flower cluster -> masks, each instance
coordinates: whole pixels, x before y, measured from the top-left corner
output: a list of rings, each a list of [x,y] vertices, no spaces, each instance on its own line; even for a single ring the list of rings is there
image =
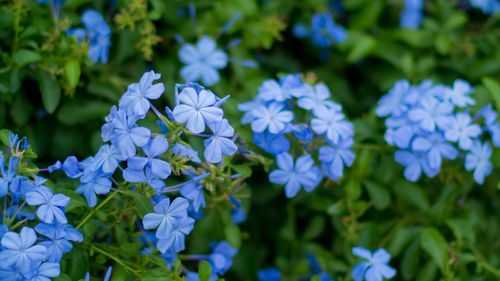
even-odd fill
[[[408,28],[415,29],[419,27],[421,23],[423,16],[423,0],[404,0],[404,8],[401,12],[400,17],[400,26],[404,28]]]
[[[65,212],[65,208],[71,199],[63,194],[54,194],[52,190],[46,186],[47,180],[32,173],[37,170],[28,167],[26,159],[35,157],[30,148],[26,138],[19,139],[17,135],[10,133],[9,138],[10,144],[6,152],[0,153],[0,169],[2,177],[0,179],[0,198],[4,198],[5,203],[3,213],[1,217],[0,234],[1,245],[0,250],[0,280],[47,280],[60,274],[60,262],[64,253],[69,252],[73,246],[70,241],[82,242],[83,237],[78,230],[68,223]],[[17,228],[21,228],[19,232],[15,232]],[[31,179],[25,175],[31,175]]]
[[[301,74],[292,74],[281,77],[279,82],[272,79],[265,81],[259,89],[257,97],[252,101],[239,105],[239,109],[245,113],[242,119],[243,124],[251,123],[251,128],[254,134],[254,143],[268,153],[276,156],[276,161],[278,168],[270,173],[269,178],[271,182],[285,186],[286,197],[294,197],[302,187],[308,192],[314,190],[325,176],[335,181],[344,175],[344,166],[350,167],[354,160],[355,156],[351,149],[353,142],[354,129],[352,124],[346,120],[340,105],[330,100],[330,93],[328,88],[325,84],[319,83],[313,86],[302,81]],[[315,164],[320,162],[321,168]]]
[[[333,15],[329,12],[324,12],[316,14],[312,17],[310,27],[308,27],[302,23],[298,23],[294,25],[293,30],[295,36],[299,38],[303,38],[310,37],[314,45],[320,47],[325,48],[329,48],[334,44],[338,44],[344,42],[347,38],[348,34],[346,30],[340,25],[338,25],[333,19]]]
[[[224,116],[221,106],[229,97],[219,98],[209,90],[196,83],[175,86],[175,106],[173,110],[166,107],[166,117],[152,104],[153,100],[159,99],[165,90],[163,83],[153,83],[161,77],[152,70],[144,74],[138,83],[131,84],[121,98],[118,107],[113,106],[109,115],[105,118],[106,122],[102,127],[102,139],[107,143],[102,145],[96,155],[79,162],[76,157],[70,156],[62,163],[58,162],[49,167],[49,171],[63,170],[69,178],[79,178],[81,183],[75,192],[84,195],[90,208],[98,204],[98,195],[108,194],[110,190],[129,187],[150,197],[151,202],[154,206],[154,211],[145,215],[142,222],[145,240],[156,244],[156,247],[169,262],[173,264],[176,254],[185,249],[185,238],[192,230],[196,219],[202,218],[201,208],[206,206],[204,190],[207,185],[213,188],[215,184],[222,182],[229,185],[232,179],[240,175],[225,175],[223,157],[232,155],[238,150],[234,140],[234,130]],[[205,149],[202,160],[188,142],[192,137],[203,137]],[[155,128],[141,126],[151,109],[158,119]],[[166,186],[166,182],[172,175],[189,178],[188,180],[171,186]],[[120,175],[117,170],[128,184],[119,184]],[[165,196],[172,193],[181,195],[175,198]],[[154,234],[148,232],[156,229]],[[235,190],[229,190],[230,195]],[[126,167],[121,166],[126,163]]]
[[[488,139],[490,135],[493,145],[500,146],[500,126],[496,121],[497,113],[489,104],[471,116],[469,107],[477,102],[470,95],[475,91],[466,81],[456,80],[452,87],[440,84],[435,85],[430,81],[425,81],[418,85],[411,85],[407,80],[396,82],[393,88],[379,100],[376,114],[380,117],[387,117],[385,122],[387,129],[385,136],[386,142],[400,149],[395,154],[396,162],[406,167],[404,173],[405,177],[411,181],[417,181],[423,172],[429,177],[434,177],[440,172],[443,159],[454,160],[461,154],[465,154],[465,168],[469,171],[474,170],[474,178],[477,183],[482,184],[485,177],[491,173],[492,165],[489,160],[493,152]]]
[[[73,36],[80,42],[83,40],[87,40],[90,47],[88,56],[94,63],[101,62],[102,64],[106,64],[108,60],[111,35],[111,31],[109,26],[99,12],[90,9],[83,12],[81,20],[85,28],[80,28],[70,29],[66,32],[70,35]]]

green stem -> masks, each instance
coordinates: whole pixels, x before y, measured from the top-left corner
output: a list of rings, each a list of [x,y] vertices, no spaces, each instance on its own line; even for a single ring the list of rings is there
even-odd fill
[[[119,258],[114,256],[107,252],[91,244],[89,244],[90,249],[91,249],[99,253],[104,255],[113,260],[124,268],[132,273],[137,276],[141,276],[140,275],[138,272],[127,265],[126,265],[124,261],[123,261]]]
[[[480,265],[485,269],[491,273],[498,279],[500,279],[500,272],[488,263],[485,259],[480,251],[474,246],[469,246],[470,249],[474,254]]]
[[[117,189],[114,191],[103,201],[95,208],[91,210],[91,211],[75,228],[76,230],[80,229],[95,213],[97,211],[101,208],[115,196],[119,191],[119,189]]]

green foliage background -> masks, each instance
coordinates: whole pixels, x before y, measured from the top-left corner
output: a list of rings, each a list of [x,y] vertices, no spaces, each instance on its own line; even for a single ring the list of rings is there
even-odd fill
[[[176,56],[180,46],[173,37],[178,33],[188,42],[194,42],[203,34],[214,36],[237,11],[243,14],[231,29],[216,39],[221,47],[237,37],[242,37],[242,44],[229,50],[230,56],[240,59],[256,59],[261,66],[253,70],[231,62],[221,73],[221,81],[211,88],[218,96],[232,95],[225,108],[227,118],[252,149],[249,127],[240,125],[236,104],[254,98],[262,81],[286,73],[309,73],[329,86],[335,100],[343,105],[347,115],[355,124],[356,162],[339,182],[328,182],[310,194],[302,193],[290,200],[285,199],[282,189],[269,183],[266,172],[272,167],[256,165],[244,191],[243,203],[249,219],[239,227],[232,224],[229,217],[216,207],[206,212],[205,218],[196,224],[187,244],[188,253],[207,253],[211,240],[226,239],[234,246],[241,246],[226,280],[254,280],[256,270],[269,267],[278,267],[286,280],[302,280],[309,272],[305,253],[315,253],[322,266],[336,280],[352,280],[349,274],[357,260],[351,254],[352,246],[362,246],[373,249],[384,247],[394,256],[390,264],[398,270],[397,280],[500,280],[500,199],[498,192],[500,153],[497,148],[492,159],[495,169],[484,185],[478,186],[459,163],[447,163],[435,179],[422,178],[418,183],[410,183],[403,178],[403,168],[393,161],[394,150],[383,141],[384,123],[373,114],[377,101],[398,79],[408,79],[414,84],[430,78],[437,83],[451,84],[457,78],[465,79],[475,86],[476,110],[490,102],[500,111],[500,24],[498,17],[483,15],[480,11],[467,8],[467,1],[435,0],[425,1],[423,24],[418,30],[399,29],[399,14],[403,7],[402,0],[343,0],[344,13],[336,15],[336,20],[349,31],[348,41],[330,49],[328,60],[320,59],[320,51],[307,40],[299,40],[292,35],[291,28],[298,21],[309,22],[312,14],[332,8],[327,0],[239,0],[193,1],[197,12],[196,21],[189,19],[187,1],[139,0],[105,1],[67,0],[60,20],[54,19],[48,4],[39,4],[33,0],[0,1],[0,126],[28,137],[39,157],[41,167],[69,155],[76,155],[81,159],[96,152],[101,143],[100,130],[104,117],[125,91],[127,85],[138,80],[144,71],[152,69],[161,74],[167,89],[161,103],[172,106],[174,83],[182,81],[178,73],[182,65]],[[112,43],[107,65],[93,64],[86,56],[87,47],[64,35],[65,28],[81,26],[80,15],[87,8],[96,9],[104,15],[112,30]],[[88,256],[78,246],[64,258],[69,279],[78,280],[85,272],[86,263],[103,264],[92,269],[95,276],[102,276],[109,261],[102,255]],[[123,245],[122,255],[133,257],[139,250],[125,221],[99,230],[83,227],[84,232],[97,233],[98,237],[112,236]],[[96,216],[103,222],[113,222],[121,214],[100,212]],[[134,278],[120,271],[113,277],[122,280]],[[117,210],[125,210],[118,199],[113,203]],[[156,279],[154,272],[145,277]]]

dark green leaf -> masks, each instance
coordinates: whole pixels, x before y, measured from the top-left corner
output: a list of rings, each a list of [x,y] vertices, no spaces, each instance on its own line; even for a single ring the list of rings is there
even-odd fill
[[[74,89],[76,87],[79,81],[81,69],[80,71],[80,65],[78,61],[76,60],[69,60],[65,65],[65,71],[66,77],[70,86]]]
[[[39,61],[42,57],[36,52],[30,50],[24,49],[19,49],[14,55],[14,63],[20,66],[23,66],[27,64],[32,63]]]
[[[423,230],[422,231],[420,236],[422,248],[432,257],[434,261],[438,266],[444,275],[446,275],[446,268],[448,260],[448,252],[446,240],[443,237],[436,229],[430,227]]]
[[[42,101],[44,106],[49,113],[53,113],[57,107],[61,99],[61,89],[57,81],[53,79],[50,75],[46,74],[42,74],[40,77],[40,90],[42,94]]]
[[[200,281],[209,281],[212,271],[210,264],[205,260],[204,260],[200,263],[199,268],[199,273],[198,273]]]

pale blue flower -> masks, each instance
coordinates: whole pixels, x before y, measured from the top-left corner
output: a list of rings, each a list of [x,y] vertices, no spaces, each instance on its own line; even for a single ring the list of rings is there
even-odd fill
[[[46,248],[47,258],[48,262],[55,262],[59,263],[63,255],[71,250],[73,246],[69,241],[71,237],[66,231],[64,225],[58,224],[53,224],[39,223],[35,228],[36,232],[48,238],[41,238],[40,244]]]
[[[147,144],[150,138],[151,133],[150,130],[144,127],[139,127],[135,122],[141,117],[136,115],[129,115],[128,117],[124,111],[119,110],[116,115],[112,122],[113,124],[113,135],[111,138],[112,143],[116,146],[121,153],[124,158],[128,158],[135,155],[136,151],[136,145],[141,147]]]
[[[54,220],[54,219],[63,224],[68,222],[66,217],[64,213],[64,207],[68,205],[70,198],[62,194],[53,194],[52,190],[48,188],[43,186],[39,186],[30,192],[26,193],[26,201],[29,205],[34,206],[39,206],[36,213],[40,220],[47,223],[51,224]]]
[[[8,232],[2,237],[1,244],[3,249],[0,253],[0,258],[3,267],[14,266],[21,271],[25,271],[31,269],[32,265],[37,263],[45,259],[47,255],[47,250],[44,246],[38,245],[34,245],[37,239],[35,232],[31,227],[23,227],[19,234],[14,232]]]
[[[198,156],[198,152],[192,148],[179,143],[173,145],[171,149],[177,155],[181,157],[185,157],[196,163],[201,163],[201,161],[199,157]]]
[[[254,132],[263,132],[267,129],[271,134],[277,134],[281,132],[285,127],[285,126],[291,122],[294,116],[292,112],[284,109],[284,105],[280,103],[271,103],[268,107],[260,106],[253,110],[253,115],[255,116],[255,120],[251,123],[251,127]]]
[[[195,220],[189,217],[185,216],[176,220],[173,224],[172,228],[170,232],[166,234],[162,232],[159,235],[157,231],[158,240],[157,244],[157,248],[158,248],[160,252],[165,253],[168,249],[173,248],[174,252],[179,252],[185,249],[185,236],[189,234],[193,230]]]
[[[341,139],[338,144],[330,146],[322,146],[319,151],[319,155],[318,159],[322,162],[322,169],[325,174],[332,180],[336,180],[343,176],[344,166],[350,167],[353,163],[355,158],[355,154],[350,150],[354,142],[352,138],[348,138],[346,139]]]
[[[269,175],[269,180],[273,183],[285,185],[285,193],[288,198],[294,197],[299,191],[302,186],[308,193],[314,190],[322,179],[321,170],[314,165],[314,161],[310,155],[306,154],[298,157],[294,164],[294,158],[289,153],[285,152],[280,154],[276,158],[276,162],[279,169],[273,170]]]
[[[311,22],[311,32],[313,44],[320,47],[329,47],[335,43],[341,43],[346,40],[348,35],[346,30],[341,26],[335,23],[332,16],[328,11],[323,13],[319,13],[314,15]]]
[[[207,36],[204,36],[198,40],[196,47],[190,44],[184,44],[179,51],[179,59],[186,65],[181,70],[181,75],[185,81],[197,81],[201,79],[202,83],[207,86],[210,86],[218,82],[220,78],[219,75],[218,70],[225,68],[228,62],[228,57],[226,53],[220,50],[217,50],[217,45],[215,41]]]
[[[201,90],[198,95],[194,88],[186,87],[181,92],[179,95],[179,101],[183,103],[176,106],[172,112],[176,122],[183,123],[187,122],[187,129],[194,133],[200,133],[204,131],[206,123],[218,122],[222,120],[223,112],[220,108],[215,106],[216,98],[214,94],[207,90]]]
[[[432,134],[424,136],[417,136],[412,142],[411,148],[415,151],[425,152],[427,155],[427,160],[430,168],[435,169],[441,169],[442,159],[443,158],[450,160],[455,159],[458,155],[458,150],[451,144],[446,141],[441,133],[437,132]]]
[[[214,134],[209,138],[204,141],[205,149],[204,154],[206,161],[210,163],[218,163],[222,161],[222,156],[224,155],[229,156],[234,154],[238,149],[235,143],[230,139],[234,134],[234,130],[226,119],[223,119],[221,122],[208,123],[208,126]]]
[[[405,167],[404,174],[405,178],[410,181],[415,182],[419,179],[423,171],[427,176],[431,178],[437,175],[441,171],[437,168],[431,168],[428,162],[428,158],[426,153],[420,152],[413,152],[402,150],[400,150],[395,153],[395,161]]]
[[[188,201],[186,199],[179,197],[174,200],[170,204],[170,199],[167,197],[154,206],[155,213],[149,213],[144,216],[143,223],[145,229],[148,230],[158,227],[156,234],[157,237],[166,237],[171,231],[176,221],[187,216],[187,209],[189,205]]]
[[[465,167],[468,172],[474,170],[473,176],[475,181],[479,184],[484,184],[484,178],[492,172],[493,166],[490,160],[492,153],[492,149],[488,143],[483,144],[477,140],[472,144],[470,151],[466,156],[465,163]]]
[[[391,115],[395,116],[399,116],[406,112],[408,108],[408,94],[410,90],[410,83],[406,80],[400,80],[395,83],[393,87],[386,95],[382,96],[378,102],[378,107],[377,105],[376,112],[377,116],[381,117],[385,117]]]
[[[134,83],[128,86],[127,91],[120,99],[119,104],[120,109],[125,110],[128,114],[143,115],[147,113],[151,106],[150,99],[158,99],[163,93],[165,89],[163,83],[152,84],[154,80],[160,79],[161,75],[154,72],[155,71],[150,71],[143,74],[141,78],[139,83]]]
[[[268,132],[260,133],[253,132],[253,139],[255,145],[256,145],[268,153],[273,155],[277,155],[283,152],[289,151],[290,147],[290,143],[286,136],[279,134],[272,134]]]
[[[481,129],[479,125],[475,124],[471,124],[471,118],[469,114],[465,112],[461,112],[456,114],[455,118],[453,118],[449,128],[445,132],[445,138],[449,141],[458,142],[460,148],[465,150],[469,150],[473,143],[473,139],[477,138],[481,134]]]
[[[102,176],[100,177],[94,178],[86,182],[82,182],[80,186],[74,191],[79,194],[83,194],[87,201],[89,207],[94,207],[97,203],[97,198],[96,194],[106,194],[110,191],[112,184],[111,180],[106,177]]]
[[[418,107],[415,107],[408,112],[408,116],[411,121],[417,123],[420,127],[422,129],[429,132],[434,132],[438,127],[440,130],[444,130],[449,127],[451,122],[453,118],[452,114],[454,110],[453,104],[446,102],[440,102],[433,98],[425,98],[420,100]]]
[[[334,110],[320,107],[313,113],[316,117],[311,120],[311,127],[315,133],[321,135],[325,134],[327,139],[333,143],[333,144],[337,144],[341,138],[348,138],[354,135],[354,129],[352,124],[344,119],[344,115],[341,113]]]
[[[475,100],[469,96],[474,92],[474,88],[470,86],[468,82],[460,79],[456,79],[453,85],[453,88],[448,89],[445,94],[445,98],[450,101],[456,106],[462,108],[466,107],[470,105],[475,105]]]
[[[203,186],[203,185],[199,183],[190,182],[188,183],[183,185],[180,192],[182,196],[191,201],[195,211],[198,212],[201,206],[202,207],[206,207],[206,202],[204,197]]]
[[[145,167],[151,169],[152,176],[162,179],[166,179],[171,173],[171,167],[169,163],[161,159],[154,157],[158,157],[164,153],[165,153],[168,148],[168,142],[166,138],[160,135],[150,140],[146,145],[142,147],[146,157],[130,157],[127,161],[128,168],[133,170],[142,172]]]
[[[357,263],[352,272],[352,276],[355,281],[360,281],[364,280],[369,281],[380,281],[384,278],[388,279],[392,279],[396,274],[396,270],[388,265],[391,258],[391,256],[386,250],[381,248],[377,250],[372,254],[370,250],[360,247],[353,247],[352,251],[355,256],[363,258],[369,261],[365,262]]]
[[[120,151],[114,146],[105,144],[106,145],[102,145],[98,152],[95,156],[92,164],[89,169],[96,171],[101,168],[104,173],[113,173],[116,169],[121,161],[125,160]]]

